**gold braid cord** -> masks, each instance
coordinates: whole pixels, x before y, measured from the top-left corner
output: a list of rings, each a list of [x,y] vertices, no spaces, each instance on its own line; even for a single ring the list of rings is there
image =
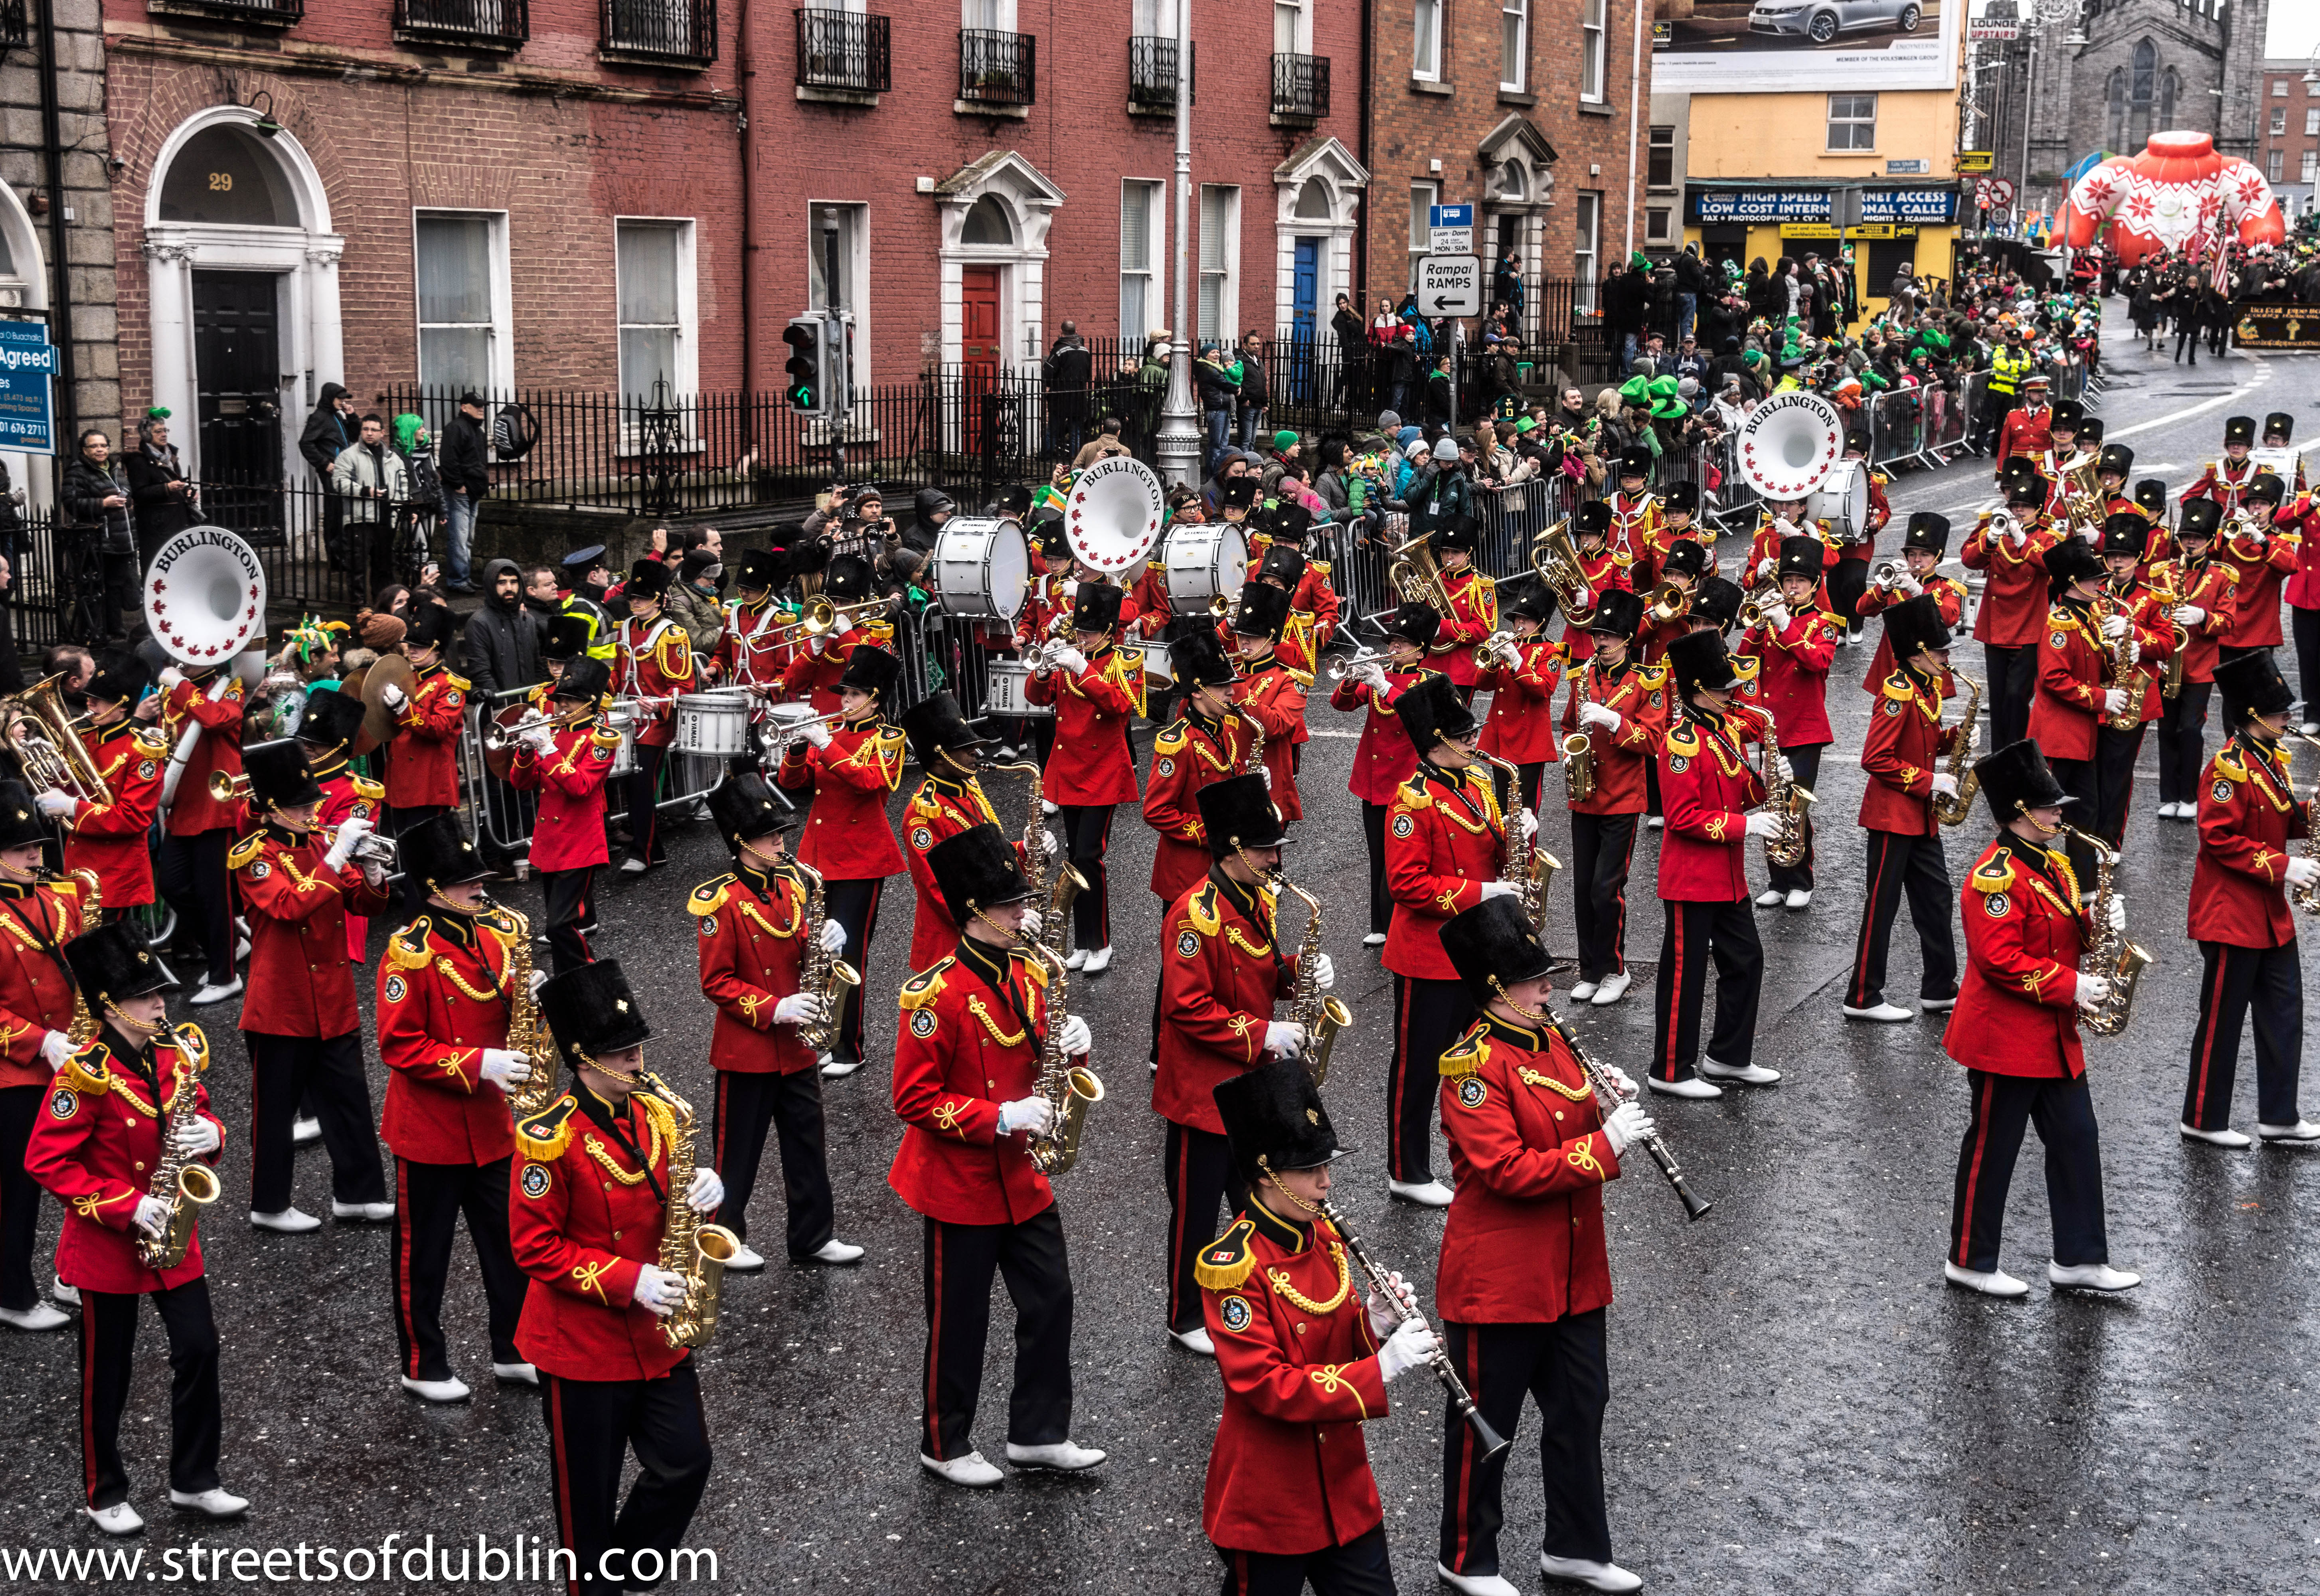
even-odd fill
[[[1325,1302],[1306,1297],[1292,1285],[1285,1271],[1270,1267],[1266,1273],[1271,1288],[1292,1306],[1314,1317],[1325,1317],[1334,1312],[1346,1300],[1351,1289],[1351,1274],[1345,1247],[1333,1241],[1328,1245],[1339,1277],[1336,1293]]]

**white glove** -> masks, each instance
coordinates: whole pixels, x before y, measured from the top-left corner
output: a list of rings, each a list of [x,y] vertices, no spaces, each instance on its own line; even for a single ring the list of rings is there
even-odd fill
[[[2126,928],[2126,896],[2123,893],[2114,893],[2108,906],[2107,920],[2111,929],[2115,934],[2124,935]]]
[[[218,1148],[222,1141],[222,1135],[218,1126],[208,1119],[196,1116],[172,1136],[172,1144],[180,1154],[192,1157],[205,1156]]]
[[[2079,538],[2091,545],[2098,543],[2100,536],[2099,529],[2089,523],[2082,525],[2077,529],[2076,534]]]
[[[171,665],[164,668],[157,676],[157,682],[164,692],[171,690],[186,679],[177,667]]]
[[[1292,1058],[1300,1055],[1305,1040],[1304,1027],[1292,1022],[1267,1021],[1264,1043],[1264,1049],[1284,1058]]]
[[[1922,583],[1913,575],[1904,575],[1896,585],[1898,590],[1911,597],[1921,595],[1925,590]]]
[[[1493,898],[1504,896],[1519,896],[1519,890],[1515,884],[1501,881],[1491,881],[1480,884],[1481,900],[1486,902]]]
[[[1757,568],[1757,573],[1760,577],[1766,578],[1772,577],[1777,569],[1777,558],[1771,556],[1766,556],[1760,560]]]
[[[1269,766],[1260,766],[1256,772],[1262,778],[1264,785],[1269,791],[1273,784],[1273,775]]]
[[[2190,604],[2181,604],[2172,611],[2170,618],[2177,624],[2186,627],[2198,626],[2207,619],[2207,612],[2200,606]]]
[[[1625,1102],[1616,1107],[1603,1123],[1604,1133],[1615,1156],[1624,1156],[1628,1147],[1654,1132],[1655,1125],[1648,1111],[1639,1102]]]
[[[1067,601],[1075,599],[1080,585],[1076,579],[1066,579],[1061,585],[1060,592],[1063,598]]]
[[[1064,856],[1064,848],[1056,834],[1051,830],[1042,830],[1041,836],[1046,857],[1050,860],[1061,859]]]
[[[1088,662],[1084,654],[1075,647],[1067,647],[1056,651],[1053,657],[1054,662],[1057,667],[1075,676],[1085,670]]]
[[[2256,545],[2261,547],[2268,541],[2268,531],[2261,527],[2250,527],[2244,535]]]
[[[511,1095],[528,1082],[532,1073],[532,1063],[524,1053],[505,1049],[485,1047],[482,1052],[480,1073],[483,1078],[497,1085]]]
[[[1318,988],[1326,991],[1334,987],[1334,962],[1327,954],[1318,957],[1315,970],[1315,981]]]
[[[684,1299],[684,1290],[682,1276],[650,1265],[639,1265],[639,1276],[633,1293],[634,1301],[657,1317],[666,1318]]]
[[[340,823],[334,834],[333,842],[324,859],[325,865],[334,871],[342,867],[348,860],[358,840],[373,830],[372,821],[358,816],[350,816]]]
[[[702,1167],[696,1169],[686,1197],[687,1205],[697,1213],[705,1214],[712,1213],[721,1207],[725,1194],[724,1183],[719,1174],[713,1168]]]
[[[832,735],[827,724],[809,722],[802,727],[801,734],[805,741],[817,748],[826,748],[832,740]]]
[[[2104,698],[2106,714],[2115,716],[2124,712],[2129,701],[2125,689],[2114,687],[2106,689]]]
[[[1619,712],[1607,706],[1590,701],[1581,704],[1579,709],[1577,719],[1579,724],[1589,727],[1600,726],[1608,731],[1616,734],[1624,724],[1624,718]]]
[[[774,1011],[774,1023],[778,1024],[801,1025],[817,1022],[822,1019],[824,1011],[823,1000],[818,994],[800,993],[779,999]]]
[[[2026,528],[2017,521],[2007,534],[2009,542],[2017,549],[2023,547],[2026,542],[2027,534]]]
[[[1083,1015],[1074,1014],[1069,1016],[1065,1023],[1059,1041],[1063,1053],[1068,1056],[1082,1056],[1092,1051],[1092,1032]]]
[[[1780,817],[1769,812],[1755,812],[1745,814],[1744,835],[1749,837],[1768,837],[1773,835],[1780,828]]]
[[[1519,839],[1524,846],[1527,847],[1535,838],[1539,827],[1538,816],[1531,809],[1525,807],[1518,811],[1518,822]]]
[[[826,920],[820,936],[820,944],[824,952],[833,955],[842,953],[847,939],[847,930],[843,924],[833,918]]]
[[[530,977],[529,995],[536,999],[539,991],[551,976],[551,972],[547,970],[535,969]]]
[[[1021,1129],[1043,1134],[1053,1125],[1055,1106],[1044,1097],[1032,1097],[1002,1103],[999,1114],[997,1133],[1003,1136]]]
[[[1383,666],[1374,660],[1363,666],[1358,672],[1357,679],[1370,687],[1374,694],[1384,694],[1390,691],[1390,686]]]
[[[1638,1084],[1623,1069],[1617,1066],[1609,1066],[1609,1072],[1621,1097],[1628,1099],[1636,1098],[1641,1091]]]
[[[826,635],[810,635],[808,639],[810,653],[817,657],[824,652],[829,639]]]
[[[2142,647],[2139,639],[2129,639],[2126,643],[2125,652],[2127,661],[2131,664],[2139,663]]]
[[[75,1049],[67,1032],[50,1029],[45,1035],[40,1047],[41,1055],[49,1064],[52,1071],[59,1070]]]
[[[1038,909],[1027,904],[1020,925],[1022,936],[1035,939],[1039,936],[1044,924],[1044,916]]]
[[[2288,859],[2284,867],[2283,885],[2287,888],[2301,886],[2320,879],[2320,863],[2302,857],[2293,857]]]
[[[1388,1277],[1394,1296],[1391,1300],[1373,1286],[1367,1294],[1365,1305],[1373,1332],[1381,1338],[1389,1338],[1404,1318],[1417,1311],[1416,1297],[1399,1272],[1390,1272]],[[1394,1299],[1401,1304],[1398,1310],[1394,1305]]]
[[[1763,614],[1771,630],[1775,632],[1784,631],[1791,621],[1791,614],[1785,602],[1777,602],[1765,607]]]
[[[374,888],[381,887],[387,879],[387,873],[383,866],[366,861],[359,868],[367,884]]]
[[[2110,983],[2101,976],[2081,974],[2078,976],[2074,1000],[2078,1007],[2091,1010],[2098,1007],[2107,1000],[2110,991]]]
[[[1787,756],[1775,752],[1772,756],[1776,762],[1776,768],[1784,781],[1794,782],[1794,766]]]
[[[132,1221],[135,1227],[156,1238],[165,1233],[170,1216],[170,1206],[159,1199],[150,1196],[139,1198]]]
[[[69,816],[77,808],[77,801],[70,795],[59,789],[50,789],[36,794],[36,806],[42,814],[50,816]]]
[[[832,626],[830,635],[842,639],[855,630],[855,621],[850,615],[839,614]]]
[[[382,687],[381,700],[390,711],[400,713],[408,703],[408,696],[399,685],[390,683]]]
[[[551,751],[555,744],[554,730],[544,724],[530,727],[522,735],[522,740],[538,754],[544,755]]]
[[[1945,772],[1936,772],[1931,778],[1931,792],[1938,797],[1954,797],[1960,789],[1956,776]]]
[[[1389,1383],[1403,1371],[1426,1365],[1436,1344],[1435,1335],[1422,1317],[1414,1315],[1401,1321],[1377,1354],[1381,1380]]]
[[[2113,642],[2126,635],[2130,629],[2130,621],[2125,615],[2114,613],[2105,618],[2101,623],[2102,635],[2107,640]]]

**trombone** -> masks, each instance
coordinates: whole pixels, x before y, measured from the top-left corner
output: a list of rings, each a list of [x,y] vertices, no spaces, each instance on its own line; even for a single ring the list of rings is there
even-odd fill
[[[768,707],[768,713],[784,742],[802,740],[806,730],[817,726],[834,728],[847,723],[846,712],[842,710],[819,715],[785,715],[783,711],[810,706],[776,703]]]
[[[593,702],[583,702],[568,711],[551,715],[534,711],[508,726],[486,721],[482,738],[483,745],[487,751],[500,751],[538,730],[558,731],[570,729],[594,713],[596,707]]]
[[[776,637],[792,630],[802,630],[809,637],[820,637],[833,630],[840,616],[851,617],[860,612],[874,612],[884,614],[890,602],[883,596],[835,606],[825,595],[816,594],[806,601],[800,620],[775,628],[766,637]]]

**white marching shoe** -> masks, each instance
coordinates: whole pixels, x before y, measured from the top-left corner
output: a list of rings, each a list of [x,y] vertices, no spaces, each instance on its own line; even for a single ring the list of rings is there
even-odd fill
[[[765,1266],[764,1256],[743,1241],[724,1263],[724,1272],[744,1274],[760,1272]]]
[[[1770,908],[1781,906],[1786,902],[1787,894],[1778,889],[1768,889],[1756,895],[1754,901],[1755,906],[1761,908]]]
[[[1088,957],[1087,949],[1075,948],[1065,958],[1065,966],[1067,971],[1080,971],[1085,966]]]
[[[1889,1002],[1881,1001],[1875,1005],[1868,1007],[1841,1006],[1844,1018],[1886,1023],[1900,1023],[1914,1018],[1913,1011]]]
[[[937,1460],[923,1453],[920,1455],[922,1466],[936,1476],[952,1484],[971,1489],[993,1489],[1004,1484],[1004,1474],[976,1451],[956,1459]]]
[[[1767,1066],[1753,1064],[1740,1066],[1727,1066],[1704,1055],[1699,1066],[1700,1075],[1711,1080],[1734,1082],[1749,1084],[1767,1085],[1778,1083],[1782,1078],[1781,1071]]]
[[[50,1293],[57,1301],[73,1306],[80,1306],[81,1297],[77,1288],[68,1285],[59,1276],[54,1279]]]
[[[195,993],[189,1001],[191,1006],[199,1007],[212,1005],[240,995],[244,988],[244,981],[238,975],[231,982],[222,985],[204,982]]]
[[[632,855],[624,858],[619,866],[621,872],[626,874],[644,874],[649,867],[646,861]]]
[[[1374,948],[1383,946],[1387,939],[1386,933],[1373,930],[1364,936],[1362,945],[1365,948]]]
[[[1920,1010],[1926,1014],[1948,1013],[1955,1009],[1957,1000],[1955,995],[1941,998],[1926,998],[1920,1000]]]
[[[526,1362],[511,1364],[494,1363],[490,1365],[494,1378],[502,1382],[539,1387],[540,1379],[534,1365]]]
[[[839,1265],[854,1264],[863,1257],[865,1250],[860,1245],[847,1243],[834,1238],[822,1245],[812,1256],[817,1262],[828,1265]]]
[[[1445,1564],[1437,1563],[1437,1579],[1442,1584],[1464,1596],[1519,1596],[1519,1588],[1501,1574],[1463,1575],[1452,1573]]]
[[[2186,1123],[2179,1123],[2179,1132],[2184,1139],[2197,1141],[2231,1150],[2245,1149],[2252,1145],[2251,1138],[2243,1133],[2226,1128],[2216,1130],[2202,1129]]]
[[[1543,1553],[1541,1558],[1541,1573],[1550,1579],[1582,1585],[1599,1591],[1619,1593],[1638,1591],[1644,1583],[1640,1577],[1615,1564],[1599,1563],[1582,1559],[1555,1557]]]
[[[2157,808],[2158,818],[2170,820],[2177,818],[2182,805],[2173,802],[2161,803]]]
[[[1652,830],[1663,830],[1665,822],[1663,815],[1648,815],[1646,821],[1646,829]]]
[[[1214,1357],[1216,1354],[1213,1340],[1202,1325],[1185,1331],[1169,1330],[1170,1339],[1185,1349],[1203,1356]]]
[[[313,1117],[302,1115],[294,1120],[292,1138],[294,1146],[305,1146],[319,1140],[322,1133],[319,1120]]]
[[[2290,1125],[2274,1125],[2259,1122],[2258,1134],[2265,1143],[2297,1144],[2320,1141],[2320,1125],[2300,1119]]]
[[[71,1316],[47,1302],[36,1301],[31,1309],[20,1310],[0,1309],[0,1323],[22,1331],[41,1332],[59,1328],[72,1322]]]
[[[1985,1272],[1972,1270],[1946,1260],[1944,1268],[1944,1278],[1951,1283],[1991,1297],[2002,1299],[2016,1299],[2026,1297],[2029,1288],[2025,1283],[2000,1270]]]
[[[1790,911],[1800,911],[1809,907],[1814,893],[1809,889],[1799,889],[1789,892],[1784,899],[1786,908]]]
[[[1581,980],[1571,988],[1568,994],[1572,1002],[1575,1003],[1590,1002],[1600,988],[1600,984],[1591,980]]]
[[[103,1509],[86,1508],[85,1511],[95,1525],[104,1533],[115,1536],[125,1536],[136,1533],[143,1528],[143,1519],[125,1501]]]
[[[218,1519],[240,1518],[247,1513],[249,1504],[248,1500],[214,1487],[202,1492],[186,1492],[172,1489],[168,1495],[172,1506],[179,1510]]]
[[[2141,1276],[2135,1273],[2116,1269],[2106,1264],[2098,1264],[2067,1266],[2050,1261],[2048,1277],[2051,1284],[2059,1288],[2105,1292],[2116,1292],[2137,1287],[2141,1283]]]
[[[820,1072],[824,1079],[843,1079],[860,1070],[865,1061],[859,1059],[850,1060],[840,1059],[833,1056],[823,1056],[820,1065]]]
[[[1092,976],[1108,969],[1113,954],[1109,944],[1088,954],[1083,967],[1083,973]]]
[[[1626,994],[1632,985],[1633,976],[1624,969],[1606,978],[1599,986],[1589,1001],[1595,1006],[1608,1006],[1616,1002]]]
[[[467,1401],[472,1394],[469,1387],[463,1382],[455,1377],[439,1381],[422,1380],[406,1374],[399,1381],[403,1389],[430,1403],[447,1404]]]
[[[393,1220],[395,1216],[395,1205],[391,1202],[382,1202],[350,1203],[340,1202],[334,1199],[331,1206],[332,1217],[340,1221],[376,1223]]]
[[[1453,1202],[1455,1193],[1437,1179],[1422,1183],[1409,1183],[1389,1180],[1390,1197],[1393,1200],[1431,1208],[1446,1208]]]
[[[1102,1463],[1108,1455],[1103,1450],[1085,1447],[1065,1439],[1062,1442],[1031,1446],[1020,1446],[1010,1441],[1007,1444],[1006,1454],[1010,1465],[1021,1470],[1039,1470],[1064,1473],[1084,1472]]]
[[[249,1214],[249,1221],[253,1227],[291,1235],[309,1233],[320,1228],[322,1220],[294,1207],[278,1211],[263,1213],[253,1210]]]
[[[1674,1081],[1664,1081],[1654,1075],[1647,1075],[1644,1083],[1650,1090],[1663,1094],[1689,1099],[1706,1100],[1719,1098],[1723,1095],[1722,1088],[1710,1082],[1696,1076]]]

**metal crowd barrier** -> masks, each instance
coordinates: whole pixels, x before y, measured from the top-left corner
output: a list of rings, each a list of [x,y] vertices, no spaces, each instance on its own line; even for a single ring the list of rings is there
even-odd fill
[[[528,695],[530,687],[504,689],[491,695],[488,704],[477,702],[456,746],[461,795],[460,813],[465,829],[479,845],[489,844],[511,855],[521,856],[528,852],[537,818],[537,793],[520,790],[493,775],[484,758],[481,727],[485,716]],[[663,812],[696,804],[724,777],[723,759],[673,752],[661,766],[656,809]],[[608,799],[608,812],[625,812],[625,807]]]

